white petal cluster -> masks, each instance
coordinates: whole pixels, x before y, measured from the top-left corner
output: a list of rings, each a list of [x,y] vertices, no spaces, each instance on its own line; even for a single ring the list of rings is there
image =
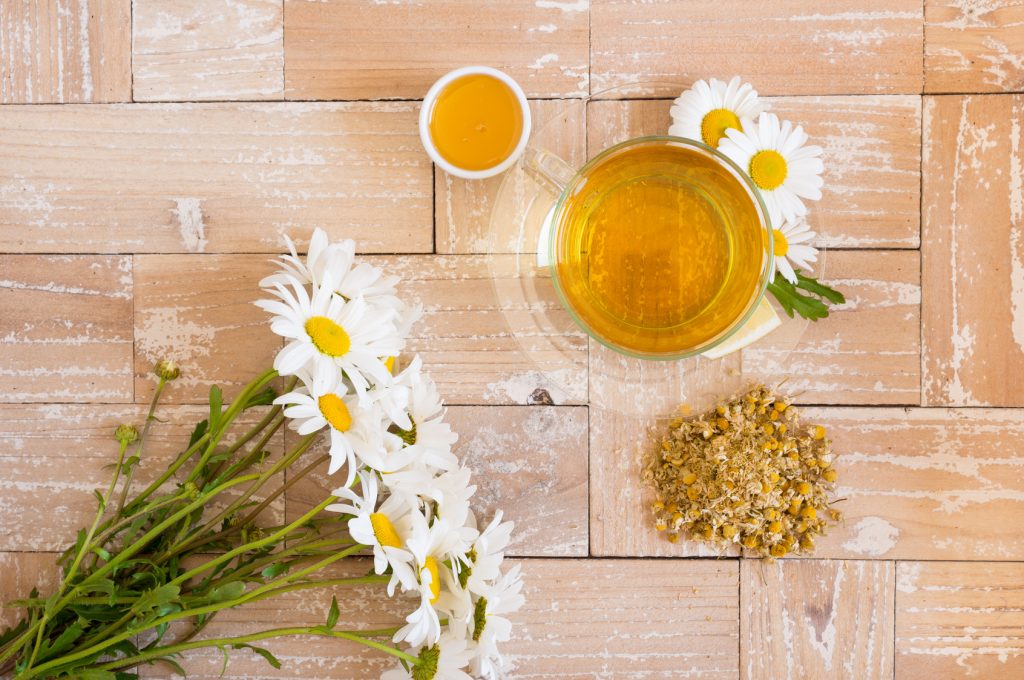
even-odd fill
[[[419,356],[402,363],[407,333],[422,311],[408,306],[396,296],[396,278],[367,263],[357,263],[352,240],[331,243],[323,230],[316,229],[304,260],[289,239],[290,254],[280,257],[278,271],[260,283],[272,297],[256,304],[272,315],[271,328],[288,341],[273,363],[280,374],[298,377],[298,388],[276,399],[294,431],[304,436],[326,429],[329,437],[330,474],[344,470],[345,483],[333,492],[340,501],[327,509],[344,515],[352,538],[372,550],[375,574],[389,574],[388,596],[406,595],[412,609],[393,639],[436,667],[435,678],[500,677],[502,662],[497,645],[510,639],[511,625],[506,617],[523,604],[518,568],[501,570],[513,523],[501,521],[501,512],[480,532],[469,502],[476,488],[451,449],[458,437],[444,420],[445,412],[435,382],[423,372]],[[385,673],[385,678],[411,677],[412,670],[402,666]],[[398,362],[408,365],[396,372]]]

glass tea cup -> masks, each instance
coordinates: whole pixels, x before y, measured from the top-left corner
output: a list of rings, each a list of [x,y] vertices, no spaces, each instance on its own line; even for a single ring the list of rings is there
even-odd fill
[[[648,136],[628,140],[606,149],[576,171],[551,152],[533,150],[526,159],[528,169],[557,188],[559,195],[538,246],[540,260],[547,262],[561,305],[590,337],[622,354],[643,359],[682,359],[706,352],[734,335],[758,308],[774,269],[772,231],[762,199],[747,175],[723,154],[695,140],[668,136]]]

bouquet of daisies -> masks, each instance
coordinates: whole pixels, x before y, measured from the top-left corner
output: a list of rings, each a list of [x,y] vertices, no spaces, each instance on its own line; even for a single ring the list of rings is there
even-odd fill
[[[352,240],[333,243],[318,229],[303,260],[290,240],[276,272],[259,284],[271,297],[256,304],[271,315],[271,329],[288,340],[269,370],[246,385],[230,404],[223,404],[219,388],[211,388],[209,417],[197,425],[187,446],[141,491],[131,481],[146,459],[144,447],[161,393],[181,369],[165,361],[155,368],[159,380],[144,428],[123,425],[114,433],[120,449],[109,488],[97,492],[96,518],[59,560],[64,575],[57,590],[43,598],[35,592],[13,604],[27,611],[18,624],[0,634],[0,671],[23,679],[42,677],[129,678],[140,665],[165,662],[184,674],[178,660],[191,649],[219,647],[227,665],[229,649],[249,649],[279,667],[273,653],[253,643],[285,635],[316,635],[354,641],[398,658],[383,678],[453,679],[500,676],[502,661],[497,646],[512,635],[507,615],[523,605],[518,567],[501,569],[512,527],[499,513],[481,529],[472,511],[470,474],[451,451],[457,437],[447,425],[436,385],[422,370],[420,358],[403,355],[407,332],[422,312],[396,297],[397,278],[356,259]],[[334,598],[321,625],[281,628],[221,638],[198,635],[222,609],[318,586],[340,588],[379,582],[382,593],[407,605],[408,615],[391,629],[339,629],[342,612]],[[332,493],[296,520],[276,525],[266,511],[287,488],[324,465],[340,482]],[[300,435],[297,444],[278,459],[265,448],[283,425]],[[369,569],[365,575],[337,577],[337,564],[346,560]],[[278,397],[268,386],[279,375],[289,379],[286,393]],[[328,452],[318,458],[307,453],[319,437],[327,440]],[[239,434],[238,425],[259,416],[254,425]]]
[[[808,276],[818,258],[818,250],[811,243],[816,235],[807,224],[808,209],[805,200],[820,200],[823,183],[822,147],[808,144],[809,139],[804,129],[767,111],[768,107],[751,85],[735,77],[727,83],[714,78],[698,81],[673,102],[669,134],[702,142],[729,158],[750,178],[763,200],[773,232],[775,275],[768,288],[790,317],[795,312],[813,321],[828,315],[828,304],[845,302],[843,295]]]

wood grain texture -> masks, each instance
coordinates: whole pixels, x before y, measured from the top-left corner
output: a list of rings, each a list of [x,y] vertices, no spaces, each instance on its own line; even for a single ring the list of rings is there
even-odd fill
[[[428,3],[364,3],[358,0],[285,0],[285,86],[288,99],[367,99],[422,98],[435,80],[448,71],[469,64],[485,64],[504,70],[517,80],[529,97],[581,96],[588,93],[588,3],[521,0],[496,3],[481,3],[470,0],[434,0]]]
[[[1024,149],[1021,145],[1021,129],[1024,122],[1024,96],[927,96],[923,112],[926,145],[924,150],[922,275],[924,284],[922,304],[923,404],[935,406],[986,405],[1024,406],[1024,392],[1018,377],[1024,369]]]
[[[132,57],[133,97],[135,101],[257,100],[284,99],[283,0],[135,0],[133,7]]]
[[[894,671],[893,652],[895,579],[894,562],[870,561],[781,560],[773,562],[743,559],[740,563],[740,587],[741,673],[745,680],[796,680],[806,678],[818,680],[891,680]]]
[[[132,386],[126,379],[130,372],[133,336],[131,322],[133,288],[131,256],[56,256],[0,255],[0,402],[89,401],[132,401]]]
[[[275,355],[283,346],[283,339],[270,331],[268,315],[252,303],[268,296],[259,289],[258,281],[275,270],[264,255],[138,255],[136,259],[134,313],[135,337],[135,397],[138,402],[148,402],[157,383],[153,370],[155,363],[164,359],[175,360],[181,368],[181,376],[167,386],[163,399],[168,403],[206,403],[211,385],[218,385],[227,396],[234,395],[247,383],[272,366]],[[283,382],[279,379],[274,383],[279,389]]]
[[[522,566],[526,605],[511,618],[517,634],[501,649],[509,662],[509,677],[543,680],[597,678],[679,678],[724,679],[737,677],[738,602],[736,562],[680,561],[526,559],[508,561]],[[285,664],[280,671],[273,671],[255,655],[234,652],[223,678],[370,678],[391,665],[378,652],[366,651],[338,640],[291,638],[267,641],[266,646]],[[202,635],[240,634],[273,626],[322,623],[332,592],[313,590],[264,601],[219,615]],[[391,626],[400,621],[409,600],[383,601],[383,587],[359,586],[334,591],[343,607],[338,628]],[[191,678],[218,678],[223,661],[219,650],[191,652],[183,662]],[[143,677],[166,677],[166,668],[148,669]],[[361,602],[355,616],[343,604]]]
[[[148,406],[103,404],[50,404],[46,405],[0,405],[0,463],[5,473],[0,480],[0,551],[61,551],[74,542],[76,531],[89,525],[96,512],[95,489],[106,489],[111,475],[110,464],[116,461],[118,445],[113,436],[118,424],[129,423],[142,430]],[[140,489],[160,475],[179,451],[186,449],[193,426],[208,415],[208,407],[171,406],[159,408],[157,414],[161,420],[154,421],[135,480]],[[259,408],[238,417],[238,430],[230,432],[224,441],[233,440],[238,432],[254,425],[266,413]],[[273,502],[265,517],[277,523],[284,518],[285,504],[282,498]],[[274,455],[281,455],[284,439],[279,433],[271,439],[267,449]]]
[[[836,507],[844,513],[846,520],[817,541],[814,557],[832,559],[944,559],[953,551],[963,560],[1024,560],[1024,538],[1015,519],[1024,511],[1024,489],[1019,452],[1024,446],[1024,413],[1018,410],[819,407],[804,410],[804,421],[824,424],[833,443],[839,476]],[[652,529],[649,507],[654,499],[640,480],[641,456],[653,440],[648,430],[657,422],[596,412],[591,412],[591,553],[603,556],[682,556],[711,554],[702,545],[683,541],[674,545]]]
[[[1021,90],[1024,84],[1024,5],[1018,0],[925,0],[925,93],[953,92],[999,92]]]
[[[714,75],[743,74],[762,94],[840,94],[919,93],[922,88],[922,3],[910,0],[841,0],[825,4],[808,5],[797,0],[755,4],[740,0],[701,0],[689,2],[620,0],[594,0],[591,10],[591,67],[593,92],[633,82],[682,80],[688,82]]]
[[[502,210],[500,218],[509,224],[521,224],[526,215],[538,220],[543,218],[551,204],[535,205],[555,196],[553,191],[543,192],[538,185],[542,181],[516,166],[507,173],[484,180],[462,180],[436,168],[435,195],[436,248],[438,253],[515,253],[518,249],[519,229],[505,229],[506,239],[490,233],[490,221],[494,210]],[[574,166],[583,164],[586,154],[586,103],[561,100],[532,100],[530,104],[533,126],[530,143],[531,147],[551,152]],[[500,189],[508,195],[499,202]]]
[[[767,102],[773,112],[804,126],[813,143],[823,146],[824,184],[822,200],[809,202],[811,227],[819,234],[817,243],[831,247],[866,248],[915,248],[919,246],[920,124],[920,98],[905,96],[855,97],[769,97]],[[590,157],[613,144],[639,135],[665,134],[670,124],[671,100],[627,100],[623,101],[591,101],[588,107],[588,144]]]
[[[1018,563],[897,562],[896,609],[896,677],[902,680],[932,680],[936,678],[1014,678],[1024,676],[1024,565]]]
[[[827,253],[823,266],[817,267],[826,283],[844,292],[846,303],[832,307],[828,318],[814,322],[787,318],[777,305],[783,325],[761,341],[741,351],[741,372],[748,378],[772,384],[786,378],[784,391],[798,395],[804,403],[831,404],[918,404],[920,399],[920,319],[921,291],[919,255],[912,251],[874,251],[835,251]]]
[[[23,609],[9,608],[1,606],[11,601],[27,597],[33,588],[39,588],[41,593],[56,587],[60,575],[55,565],[58,555],[52,553],[0,552],[0,632],[6,627],[14,625],[24,613]]]
[[[481,527],[486,525],[499,509],[506,520],[515,522],[515,529],[508,553],[515,556],[585,557],[588,553],[588,476],[587,411],[584,407],[452,406],[447,411],[447,421],[459,436],[455,451],[461,462],[473,472],[471,483],[478,488],[471,505]],[[323,470],[308,476],[289,490],[287,511],[290,519],[299,518],[345,480],[341,471],[330,477]],[[312,450],[318,455],[328,452],[329,445],[322,440]],[[288,431],[289,446],[293,446],[298,436]]]
[[[0,103],[122,102],[131,100],[131,0],[14,0],[0,4]]]
[[[0,172],[0,252],[279,252],[282,233],[323,226],[333,238],[353,237],[365,252],[426,252],[432,250],[432,169],[416,134],[416,106],[407,103],[267,104],[182,104],[107,106],[4,107],[0,112],[0,153],[5,159]]]

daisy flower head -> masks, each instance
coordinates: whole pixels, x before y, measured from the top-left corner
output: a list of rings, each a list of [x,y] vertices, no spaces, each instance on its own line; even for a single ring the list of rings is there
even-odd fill
[[[418,661],[410,670],[400,665],[381,674],[381,680],[418,680],[422,678],[430,678],[434,680],[473,680],[464,670],[472,660],[473,654],[466,637],[447,630],[434,645],[416,647],[409,651],[418,656]]]
[[[805,221],[787,221],[782,222],[781,226],[773,231],[774,260],[776,269],[785,279],[795,284],[797,280],[795,269],[801,269],[805,271],[811,271],[818,256],[818,250],[808,243],[816,236]]]
[[[381,576],[391,567],[392,575],[388,587],[388,595],[393,596],[397,585],[401,584],[404,590],[415,587],[416,579],[410,564],[413,558],[412,553],[405,549],[400,529],[408,526],[409,507],[400,496],[390,496],[377,508],[379,484],[375,473],[362,470],[359,474],[361,495],[346,486],[331,492],[344,502],[328,505],[326,510],[352,516],[347,526],[353,539],[364,545],[372,547],[375,573]]]
[[[504,616],[519,610],[525,601],[521,592],[523,585],[518,564],[502,576],[477,598],[474,605],[472,639],[476,644],[474,658],[470,668],[477,675],[492,680],[499,678],[504,664],[497,643],[506,642],[511,638],[512,623]]]
[[[426,643],[436,643],[440,636],[441,627],[436,606],[441,599],[443,583],[451,577],[450,569],[445,563],[451,550],[458,542],[458,535],[444,519],[436,519],[428,526],[426,518],[420,513],[414,512],[409,514],[410,528],[406,546],[413,555],[413,563],[417,578],[420,603],[416,610],[406,617],[407,624],[396,632],[393,639],[396,643],[404,640],[413,647]]]
[[[742,82],[738,76],[726,83],[714,78],[709,81],[700,80],[678,97],[671,108],[672,124],[668,131],[670,135],[701,141],[712,148],[717,148],[727,129],[742,129],[742,120],[756,118],[765,109],[752,86]]]
[[[442,470],[450,470],[458,466],[458,460],[451,450],[458,437],[444,420],[444,408],[435,383],[431,378],[417,372],[408,377],[411,390],[409,412],[412,428],[407,430],[402,430],[396,433],[425,465]]]
[[[330,435],[330,453],[329,475],[347,465],[347,486],[352,484],[362,459],[376,459],[384,449],[381,412],[375,407],[362,407],[357,397],[348,394],[348,389],[339,371],[331,365],[316,364],[312,377],[304,370],[298,373],[303,386],[276,398],[273,403],[285,406],[284,416],[293,420],[288,425],[303,437],[328,427]]]
[[[467,564],[463,565],[459,574],[460,582],[473,593],[477,595],[484,595],[492,583],[500,577],[500,567],[504,558],[504,551],[510,540],[514,522],[501,522],[503,515],[499,509],[490,523],[477,537],[467,555]]]
[[[351,238],[331,243],[323,229],[318,227],[313,232],[305,261],[301,259],[293,242],[285,235],[290,254],[281,256],[276,263],[281,270],[261,280],[260,287],[271,288],[277,284],[286,285],[294,279],[305,285],[321,286],[329,272],[333,281],[331,290],[347,300],[362,296],[371,304],[389,309],[396,314],[405,306],[395,295],[398,276],[385,276],[382,270],[367,263],[355,263],[355,243]]]
[[[771,225],[781,224],[783,220],[795,221],[808,213],[802,199],[819,200],[821,195],[823,165],[821,159],[822,147],[806,144],[808,137],[801,126],[794,127],[790,121],[781,121],[774,114],[762,113],[757,120],[744,119],[742,130],[729,129],[717,149],[732,160],[747,173],[759,191],[767,207]]]
[[[312,296],[296,278],[286,286],[276,282],[270,292],[279,299],[257,301],[257,306],[274,315],[271,325],[272,331],[290,340],[275,358],[274,367],[281,375],[295,375],[306,366],[314,372],[333,366],[335,371],[343,370],[361,398],[371,382],[387,384],[392,380],[382,358],[398,354],[402,344],[390,315],[370,306],[360,297],[348,301],[332,292],[333,278],[329,271],[320,286],[312,285]]]

